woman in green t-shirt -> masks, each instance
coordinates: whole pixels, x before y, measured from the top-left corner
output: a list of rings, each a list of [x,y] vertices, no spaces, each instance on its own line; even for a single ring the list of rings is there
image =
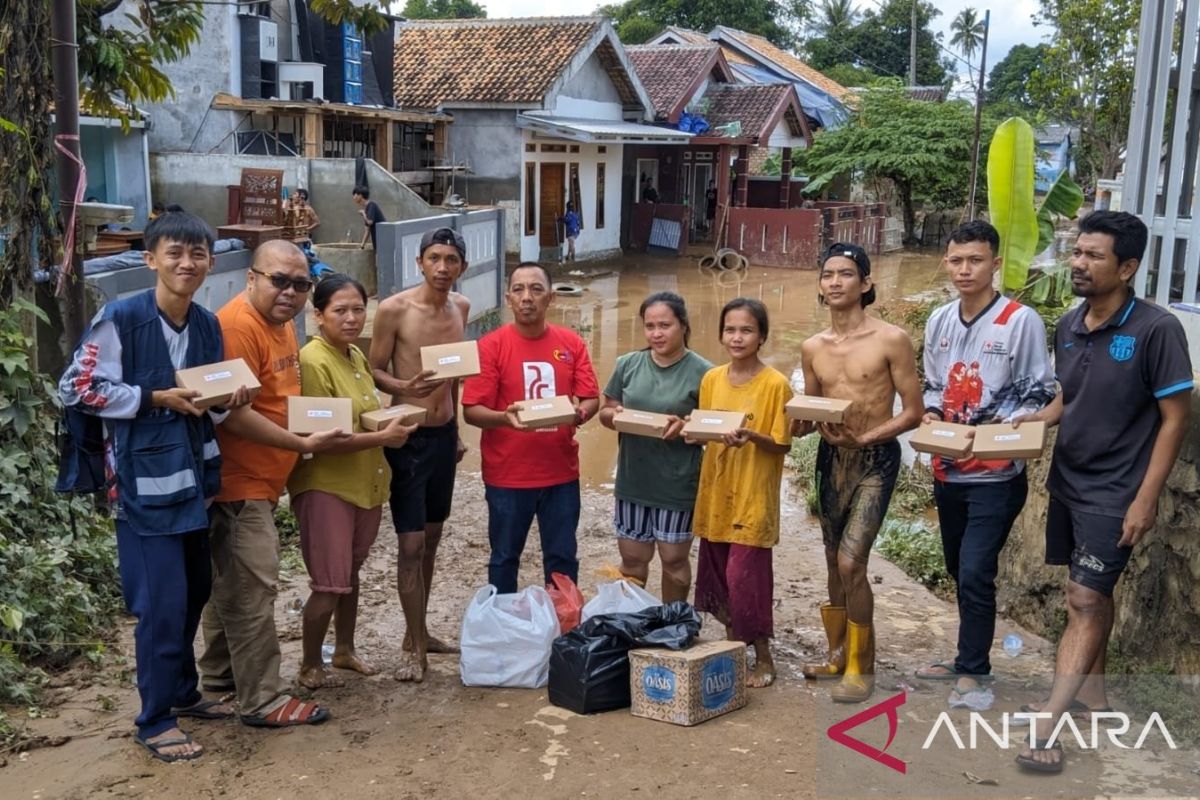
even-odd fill
[[[602,425],[614,429],[613,416],[626,409],[668,414],[670,422],[662,438],[620,433],[614,518],[623,574],[645,583],[656,548],[662,565],[662,598],[664,602],[686,600],[691,584],[692,519],[703,448],[684,443],[680,435],[684,419],[697,407],[701,379],[713,364],[688,348],[690,328],[684,299],[673,292],[658,292],[647,297],[639,310],[648,347],[621,356],[604,391],[604,405],[599,414]]]
[[[390,473],[381,447],[401,447],[416,426],[402,426],[399,417],[377,432],[364,432],[358,420],[362,413],[380,408],[368,360],[354,342],[361,335],[366,321],[366,291],[359,282],[343,274],[333,274],[318,283],[312,297],[320,332],[300,352],[302,394],[317,397],[347,397],[353,401],[354,434],[325,452],[300,462],[289,479],[288,490],[299,522],[302,554],[310,577],[311,594],[303,610],[303,657],[298,682],[311,689],[342,684],[325,670],[321,650],[333,613],[337,618],[332,666],[371,675],[377,670],[358,657],[354,645],[360,570],[378,533],[384,503],[389,493]]]

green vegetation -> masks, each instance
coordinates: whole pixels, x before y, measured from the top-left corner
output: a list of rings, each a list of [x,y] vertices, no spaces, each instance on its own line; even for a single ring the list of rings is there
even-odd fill
[[[809,4],[803,0],[707,0],[703,3],[692,0],[627,0],[600,6],[593,14],[611,19],[621,41],[626,44],[639,44],[647,41],[669,25],[707,33],[719,24],[762,36],[780,47],[792,47],[798,43],[796,32],[809,17]]]
[[[399,15],[410,20],[439,19],[472,18],[483,18],[487,16],[485,7],[470,0],[408,0]]]
[[[953,580],[946,571],[940,532],[919,520],[905,520],[889,515],[876,539],[875,548],[882,555],[905,572],[910,577],[918,581],[941,596],[952,594],[954,590]]]
[[[865,71],[878,78],[896,78],[908,81],[912,0],[884,0],[876,3],[853,3],[847,0],[825,0],[816,8],[815,34],[804,43],[804,56],[810,65],[826,74],[843,64]],[[954,62],[942,47],[942,34],[932,31],[932,21],[942,13],[935,3],[917,0],[917,84],[927,86],[950,86],[955,69]]]
[[[0,687],[0,703],[35,704],[46,681],[46,669],[59,669],[81,653],[98,659],[120,606],[120,584],[116,567],[115,541],[110,521],[96,510],[91,498],[54,493],[57,448],[54,433],[59,413],[54,385],[31,365],[32,342],[21,327],[30,314],[45,318],[41,311],[25,301],[16,301],[0,312],[0,576]],[[0,719],[0,742],[8,733]]]
[[[274,517],[279,537],[281,575],[285,578],[304,573],[306,569],[300,548],[300,530],[298,520],[289,503],[279,503],[276,509]]]

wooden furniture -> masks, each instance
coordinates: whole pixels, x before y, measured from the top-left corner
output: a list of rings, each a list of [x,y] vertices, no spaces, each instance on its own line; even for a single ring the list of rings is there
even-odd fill
[[[249,250],[253,250],[266,241],[283,238],[283,226],[245,224],[221,226],[217,228],[218,236],[223,239],[236,238],[242,240]]]

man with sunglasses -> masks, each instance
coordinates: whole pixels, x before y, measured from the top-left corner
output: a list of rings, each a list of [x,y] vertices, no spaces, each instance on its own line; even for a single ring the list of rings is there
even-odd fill
[[[261,728],[320,723],[329,717],[328,710],[288,695],[280,673],[280,649],[273,615],[278,578],[278,534],[274,520],[274,509],[298,457],[296,452],[266,446],[229,432],[217,432],[222,455],[221,490],[209,510],[213,579],[212,593],[202,621],[205,651],[199,662],[203,689],[219,693],[236,692],[243,723]],[[286,427],[288,396],[300,395],[299,347],[293,320],[303,309],[313,285],[305,256],[293,243],[274,239],[256,249],[245,292],[233,298],[216,314],[224,336],[225,359],[244,358],[262,385],[251,407],[280,427]]]

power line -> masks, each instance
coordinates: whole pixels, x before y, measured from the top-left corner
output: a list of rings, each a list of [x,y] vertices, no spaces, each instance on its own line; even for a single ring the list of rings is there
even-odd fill
[[[968,68],[968,76],[975,69],[975,65],[971,62],[963,58],[943,45],[931,31],[931,40],[937,48],[945,53],[955,60],[960,62]],[[886,10],[885,5],[879,0],[868,0],[874,5],[881,10]]]

